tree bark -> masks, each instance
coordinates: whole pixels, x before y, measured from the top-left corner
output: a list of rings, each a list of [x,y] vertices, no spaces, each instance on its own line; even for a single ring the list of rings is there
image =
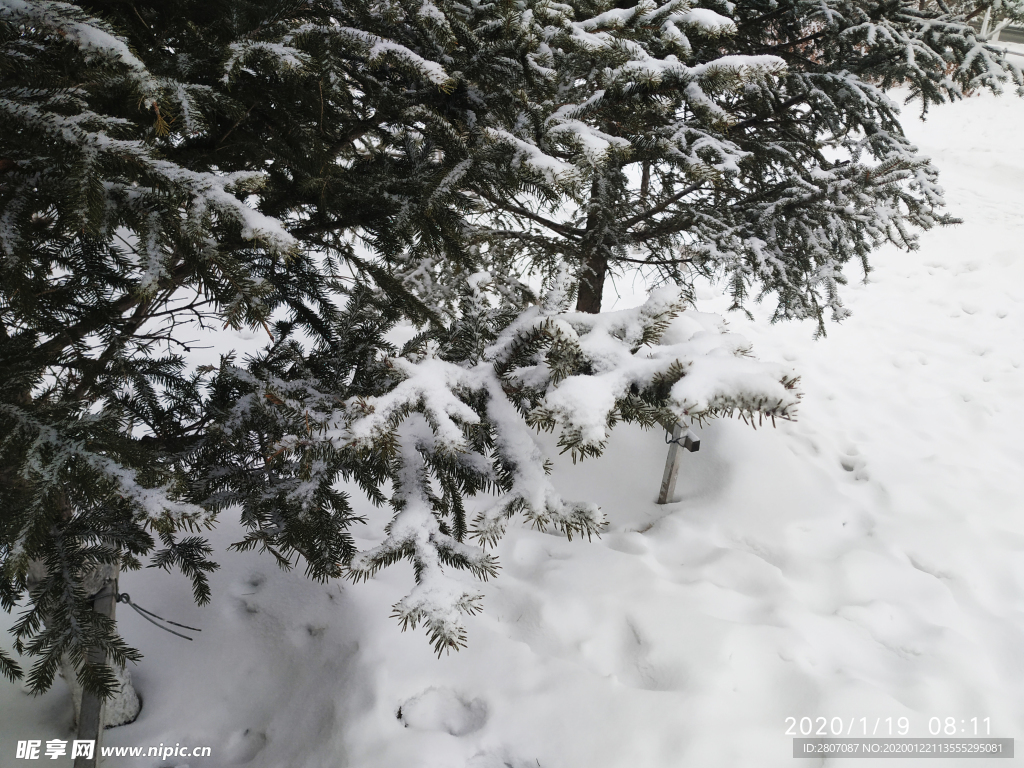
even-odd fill
[[[576,311],[594,314],[600,313],[608,262],[601,238],[597,233],[601,226],[604,213],[596,202],[599,196],[601,179],[597,176],[592,183],[589,208],[585,232],[580,242],[583,247],[583,256],[580,268]]]
[[[601,254],[592,252],[585,258],[581,271],[576,307],[576,311],[596,314],[601,312],[603,290],[607,269],[607,259]]]

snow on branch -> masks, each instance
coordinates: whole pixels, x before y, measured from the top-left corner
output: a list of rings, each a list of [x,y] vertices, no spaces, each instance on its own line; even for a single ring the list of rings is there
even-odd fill
[[[295,241],[278,220],[263,214],[248,205],[231,191],[236,189],[251,192],[259,187],[264,177],[263,173],[253,172],[220,173],[194,171],[158,157],[152,146],[139,139],[123,139],[110,135],[120,127],[115,120],[101,117],[86,109],[77,114],[63,115],[41,105],[0,98],[0,114],[12,122],[18,122],[47,137],[57,145],[62,145],[70,156],[79,156],[89,169],[98,174],[104,172],[106,164],[118,164],[135,172],[121,174],[104,185],[112,196],[144,202],[145,194],[166,194],[172,190],[184,194],[192,206],[192,219],[199,219],[208,210],[237,223],[244,239],[264,242],[274,250],[287,251],[294,247]],[[84,220],[90,214],[84,207],[80,214]],[[108,211],[116,209],[113,199]],[[141,178],[146,186],[138,186]]]
[[[406,46],[359,29],[346,27],[338,30],[338,33],[350,39],[365,50],[371,64],[379,64],[386,59],[398,62],[412,68],[427,80],[438,86],[444,86],[449,82],[450,78],[441,65],[423,57]]]
[[[626,402],[639,397],[657,405],[661,421],[669,422],[684,417],[701,418],[735,414],[791,417],[796,405],[795,378],[782,367],[761,363],[748,357],[749,347],[745,340],[707,322],[702,327],[695,313],[685,311],[685,304],[677,289],[667,288],[655,292],[640,308],[598,314],[578,313],[545,314],[539,306],[527,311],[499,337],[487,354],[505,370],[503,380],[508,384],[536,393],[527,418],[536,425],[561,431],[563,447],[581,456],[601,452]],[[516,354],[527,338],[539,349],[526,359]],[[563,362],[571,360],[574,365],[569,369]]]
[[[53,31],[57,35],[74,43],[89,56],[111,56],[137,72],[146,72],[146,67],[131,51],[125,41],[112,32],[109,26],[97,18],[86,15],[77,5],[49,0],[0,0],[0,16],[8,16],[33,26]]]
[[[86,442],[75,435],[87,431],[91,424],[102,420],[102,414],[82,417],[73,425],[60,429],[37,418],[24,409],[9,403],[0,403],[0,421],[5,427],[4,445],[16,439],[26,444],[26,455],[20,467],[20,478],[30,487],[37,489],[37,499],[40,504],[65,490],[69,471],[87,472],[107,485],[109,494],[129,503],[133,508],[138,519],[157,528],[170,529],[205,525],[213,519],[211,513],[199,506],[177,498],[169,485],[150,487],[140,482],[137,472],[111,456],[91,450]]]
[[[558,432],[560,446],[576,458],[600,455],[618,421],[636,422],[648,427],[670,426],[681,418],[701,419],[727,415],[792,419],[799,399],[796,376],[785,366],[756,361],[744,339],[727,332],[720,318],[691,311],[677,289],[658,290],[639,308],[595,315],[565,311],[570,294],[565,272],[536,304],[511,316],[485,299],[489,274],[475,273],[465,288],[472,298],[445,328],[431,328],[422,341],[381,361],[392,379],[387,391],[374,397],[348,397],[339,406],[323,412],[324,398],[308,398],[293,386],[291,408],[302,410],[302,399],[318,407],[315,425],[280,442],[279,450],[294,451],[319,440],[359,461],[384,460],[395,489],[390,502],[395,511],[382,542],[350,559],[349,576],[362,580],[402,559],[412,562],[416,581],[413,590],[393,607],[404,628],[424,625],[437,652],[458,648],[466,642],[461,616],[477,611],[481,595],[452,572],[464,569],[482,579],[495,574],[498,561],[485,550],[500,540],[510,519],[519,514],[534,527],[589,537],[600,533],[606,523],[596,504],[563,500],[548,479],[549,464],[535,436],[538,429]],[[474,359],[445,353],[468,327],[491,338]],[[478,496],[475,513],[468,512],[462,497]]]

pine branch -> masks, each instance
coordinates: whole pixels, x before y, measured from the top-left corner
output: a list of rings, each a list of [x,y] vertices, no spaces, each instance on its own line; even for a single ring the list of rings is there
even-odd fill
[[[701,181],[688,185],[681,190],[641,213],[628,218],[618,224],[622,230],[628,230],[638,224],[649,220],[656,215],[665,211],[673,204],[703,187],[705,182]]]
[[[517,204],[506,201],[499,201],[484,190],[476,189],[475,192],[495,205],[498,210],[508,211],[538,223],[553,231],[568,237],[578,237],[584,235],[587,230],[572,227],[568,225],[556,222],[533,212]]]

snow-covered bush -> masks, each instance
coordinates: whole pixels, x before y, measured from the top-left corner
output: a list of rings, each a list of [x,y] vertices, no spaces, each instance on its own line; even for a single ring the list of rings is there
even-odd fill
[[[702,419],[723,415],[791,418],[798,400],[795,377],[786,367],[754,361],[742,339],[727,333],[714,318],[686,311],[687,302],[676,288],[661,289],[639,308],[595,315],[567,310],[572,296],[565,273],[538,302],[519,312],[489,291],[491,276],[479,272],[468,279],[463,303],[448,323],[433,326],[403,346],[364,361],[365,367],[348,367],[351,358],[325,347],[308,356],[284,343],[247,371],[225,363],[217,386],[232,389],[204,451],[192,461],[205,481],[203,507],[239,505],[250,533],[243,547],[265,547],[286,561],[301,553],[318,576],[368,577],[382,567],[406,558],[414,565],[416,585],[393,609],[405,627],[424,623],[438,652],[465,643],[461,614],[477,610],[480,594],[446,575],[445,568],[465,569],[482,578],[495,575],[498,563],[486,548],[499,540],[510,518],[519,513],[533,526],[589,537],[603,529],[605,519],[592,503],[562,499],[547,478],[548,461],[533,435],[535,429],[557,432],[559,446],[577,458],[600,454],[618,421],[668,428],[681,418]],[[356,551],[349,532],[356,519],[347,498],[335,489],[340,478],[355,482],[374,499],[393,508],[385,539],[369,551]],[[371,320],[376,313],[357,303],[349,307],[351,323],[383,332],[388,324]],[[393,483],[394,493],[385,501],[383,480]],[[251,435],[274,435],[256,447]],[[481,508],[470,514],[467,501]],[[481,506],[481,494],[494,498]]]

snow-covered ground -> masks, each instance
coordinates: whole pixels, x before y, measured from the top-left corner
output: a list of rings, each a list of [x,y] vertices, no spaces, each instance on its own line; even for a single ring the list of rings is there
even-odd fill
[[[222,552],[210,607],[194,607],[186,580],[150,570],[124,576],[121,588],[155,613],[204,629],[194,642],[181,641],[122,609],[118,621],[127,640],[146,654],[132,675],[145,704],[138,722],[106,732],[106,746],[172,744],[211,746],[212,759],[109,758],[105,766],[252,766],[256,768],[716,768],[821,765],[819,760],[793,759],[787,718],[842,718],[842,733],[886,735],[906,716],[911,736],[928,736],[930,718],[954,718],[957,731],[990,718],[991,736],[1024,737],[1024,272],[1024,99],[982,96],[934,111],[926,124],[907,114],[907,132],[941,167],[950,208],[965,224],[924,235],[920,252],[878,252],[870,282],[845,291],[853,317],[816,342],[808,324],[775,325],[731,315],[732,329],[748,336],[761,360],[787,360],[801,375],[805,395],[797,421],[755,431],[737,421],[720,421],[703,428],[700,453],[685,454],[676,504],[655,505],[666,452],[661,434],[619,428],[605,457],[576,466],[559,459],[554,478],[567,497],[598,501],[611,519],[610,532],[589,544],[514,526],[498,549],[503,571],[486,589],[485,613],[469,620],[469,649],[436,660],[421,632],[401,633],[388,613],[411,581],[406,566],[394,567],[364,585],[317,584],[255,555]],[[0,683],[0,766],[14,768],[16,739],[71,739],[71,700],[61,683],[39,698]],[[729,302],[708,289],[700,308],[721,313]],[[214,537],[221,550],[240,535],[226,525]],[[942,760],[945,766],[974,765],[967,758]]]

